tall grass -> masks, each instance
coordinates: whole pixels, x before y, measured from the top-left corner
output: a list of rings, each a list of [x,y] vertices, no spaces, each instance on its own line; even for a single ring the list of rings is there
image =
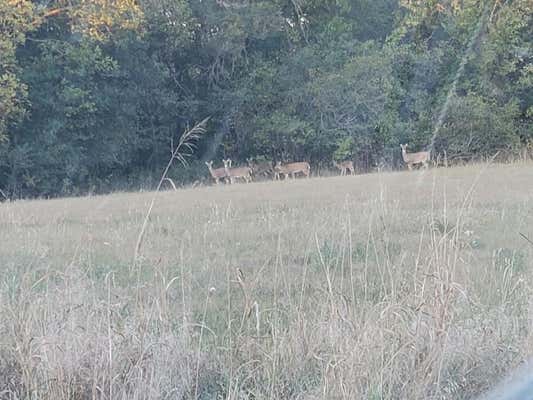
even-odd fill
[[[0,300],[0,399],[15,399],[468,399],[489,389],[510,368],[517,365],[531,354],[531,246],[519,234],[531,235],[533,189],[529,184],[533,165],[524,164],[485,166],[302,180],[161,192],[145,231],[137,278],[130,273],[131,252],[152,195],[145,193],[47,201],[25,201],[0,205],[0,258],[2,266]]]

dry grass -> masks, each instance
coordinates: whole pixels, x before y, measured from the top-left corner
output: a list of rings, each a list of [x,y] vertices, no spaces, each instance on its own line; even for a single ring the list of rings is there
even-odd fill
[[[533,236],[533,164],[512,164],[417,171],[214,187],[160,193],[146,230],[142,250],[134,266],[133,256],[137,235],[152,196],[148,193],[43,201],[23,201],[0,205],[0,338],[0,399],[468,399],[492,386],[497,378],[531,354],[532,341],[531,264],[533,249],[518,233]]]

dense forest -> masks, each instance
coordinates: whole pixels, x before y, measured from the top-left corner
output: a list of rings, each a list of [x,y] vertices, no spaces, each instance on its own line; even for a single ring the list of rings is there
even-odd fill
[[[172,146],[187,128],[209,116],[207,128],[187,169],[176,164],[170,175],[178,182],[189,182],[209,176],[204,160],[231,158],[235,166],[250,157],[287,161],[307,160],[313,165],[331,166],[332,160],[352,159],[360,169],[397,164],[400,153],[399,143],[408,142],[413,151],[433,145],[435,154],[445,150],[450,159],[484,157],[500,151],[518,154],[533,141],[533,32],[531,0],[34,0],[0,0],[0,189],[10,197],[72,195],[151,186],[170,157]]]

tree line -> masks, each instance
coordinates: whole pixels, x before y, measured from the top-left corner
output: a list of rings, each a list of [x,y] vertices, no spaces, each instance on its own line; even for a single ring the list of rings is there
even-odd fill
[[[251,0],[52,0],[48,1],[0,0],[0,189],[10,197],[56,196],[153,186],[185,129],[209,116],[208,127],[188,168],[177,167],[169,172],[174,181],[185,183],[209,176],[205,160],[228,158],[244,164],[247,158],[258,160],[302,161],[331,166],[332,161],[353,160],[358,168],[396,164],[401,160],[400,143],[409,143],[414,152],[433,144],[435,152],[446,151],[448,158],[484,157],[503,150],[516,153],[532,142],[533,96],[532,3],[528,0]],[[482,17],[485,21],[470,54],[464,54]],[[440,115],[452,85],[454,89],[444,116]],[[443,122],[434,141],[432,135],[439,117]],[[455,77],[464,56],[466,60],[460,80]]]

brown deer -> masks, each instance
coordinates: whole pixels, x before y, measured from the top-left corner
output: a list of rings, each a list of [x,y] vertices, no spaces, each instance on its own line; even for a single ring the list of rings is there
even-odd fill
[[[350,175],[355,175],[355,169],[352,161],[343,161],[339,163],[337,163],[334,159],[333,164],[334,166],[341,171],[341,176],[345,176],[347,173],[347,171],[350,171]]]
[[[285,179],[290,175],[294,180],[296,173],[303,173],[308,179],[310,176],[310,166],[308,162],[300,162],[285,164],[283,165],[279,160],[274,167],[275,175],[275,179],[279,179],[282,174]]]
[[[428,167],[428,163],[430,159],[430,152],[425,151],[423,152],[411,153],[407,153],[408,144],[400,144],[402,151],[402,156],[403,160],[407,165],[408,169],[411,170],[413,165],[422,164],[426,168]]]
[[[255,162],[251,159],[247,159],[248,166],[252,169],[252,174],[256,176],[263,175],[267,177],[273,174],[273,169],[272,162],[267,161],[263,162]]]
[[[227,184],[227,176],[225,168],[221,168],[213,169],[212,167],[213,161],[204,162],[207,166],[212,177],[215,181],[216,184],[219,184],[220,179],[223,179]]]
[[[226,172],[226,174],[229,178],[232,184],[238,179],[244,179],[249,184],[252,180],[252,172],[251,168],[247,167],[243,167],[231,168],[232,162],[231,158],[226,160],[222,160],[224,164],[224,168]]]

